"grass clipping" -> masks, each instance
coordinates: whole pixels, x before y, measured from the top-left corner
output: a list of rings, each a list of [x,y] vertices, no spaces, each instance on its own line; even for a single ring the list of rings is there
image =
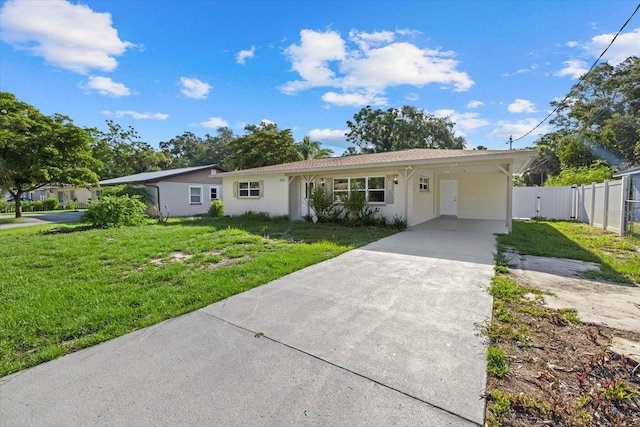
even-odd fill
[[[582,324],[574,310],[552,310],[543,305],[543,294],[539,290],[519,285],[507,275],[505,270],[497,267],[498,274],[493,279],[490,292],[494,299],[493,320],[480,326],[491,341],[487,357],[489,377],[485,396],[487,400],[486,426],[519,426],[542,425],[567,426],[640,426],[640,369],[637,362],[608,351],[613,335],[640,342],[640,335]]]

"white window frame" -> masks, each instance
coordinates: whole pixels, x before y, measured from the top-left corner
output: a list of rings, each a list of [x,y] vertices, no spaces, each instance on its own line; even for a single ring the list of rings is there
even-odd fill
[[[420,176],[419,179],[419,190],[422,192],[430,192],[430,181],[429,177]]]
[[[239,181],[238,183],[237,194],[238,198],[260,198],[260,192],[261,188],[260,181]],[[246,184],[246,189],[241,187]],[[247,193],[244,196],[243,193]]]
[[[209,197],[210,201],[216,200],[220,200],[220,186],[210,186],[209,189]],[[216,197],[211,197],[212,190],[215,190],[216,194]]]
[[[334,202],[341,203],[337,194],[342,194],[346,193],[348,194],[352,191],[363,191],[368,204],[377,205],[382,205],[386,204],[387,198],[386,192],[387,190],[387,181],[385,176],[357,176],[355,177],[341,177],[333,179],[333,188]],[[383,183],[383,188],[369,189],[369,179],[381,179]],[[352,189],[352,180],[361,180],[365,179],[365,189]],[[371,192],[383,193],[383,201],[371,201],[369,200]],[[347,190],[335,190],[336,181],[347,180]]]
[[[189,204],[192,205],[202,205],[203,203],[203,187],[201,186],[189,186]],[[193,199],[192,189],[198,189],[199,191],[199,201],[195,202]]]

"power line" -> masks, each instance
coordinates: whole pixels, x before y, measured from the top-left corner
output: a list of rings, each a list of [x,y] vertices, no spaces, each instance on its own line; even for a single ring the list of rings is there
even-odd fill
[[[578,84],[582,82],[585,78],[597,65],[600,60],[612,45],[617,38],[640,8],[640,2],[638,4],[633,12],[618,31],[609,44],[602,52],[592,65],[588,71],[579,78]],[[547,121],[565,102],[571,96],[571,90],[554,109],[541,121],[537,125],[527,132],[521,136],[512,140],[512,136],[507,143],[512,143],[524,138],[529,135]]]

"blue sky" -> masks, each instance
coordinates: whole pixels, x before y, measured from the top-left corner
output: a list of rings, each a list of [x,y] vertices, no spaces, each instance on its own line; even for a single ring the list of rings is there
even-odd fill
[[[105,120],[111,119],[125,127],[130,125],[153,147],[187,131],[202,136],[225,124],[241,135],[245,124],[267,120],[292,130],[296,141],[307,135],[333,149],[339,156],[348,145],[344,136],[347,121],[366,104],[384,109],[410,104],[434,114],[451,116],[458,134],[466,137],[468,149],[482,144],[492,149],[506,149],[509,136],[521,137],[550,112],[549,101],[561,98],[591,65],[637,6],[636,0],[386,1],[324,1],[86,0],[81,2],[60,0],[0,0],[0,90],[10,92],[46,114],[60,113],[70,116],[78,126],[106,129]],[[640,55],[640,18],[637,14],[604,58],[615,65],[631,55]],[[532,144],[538,134],[551,130],[546,124],[513,146],[521,149]]]

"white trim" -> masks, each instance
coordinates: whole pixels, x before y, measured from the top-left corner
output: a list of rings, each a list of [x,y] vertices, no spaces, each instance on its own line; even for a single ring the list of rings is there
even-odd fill
[[[190,185],[189,187],[189,191],[188,195],[189,205],[202,205],[203,203],[203,186],[194,186]],[[192,189],[199,189],[199,197],[200,201],[198,202],[193,202],[192,199]]]
[[[220,194],[221,186],[219,185],[211,185],[213,186],[209,186],[209,201],[217,200],[221,200],[221,192]],[[211,190],[214,189],[216,190],[216,198],[211,198]]]

